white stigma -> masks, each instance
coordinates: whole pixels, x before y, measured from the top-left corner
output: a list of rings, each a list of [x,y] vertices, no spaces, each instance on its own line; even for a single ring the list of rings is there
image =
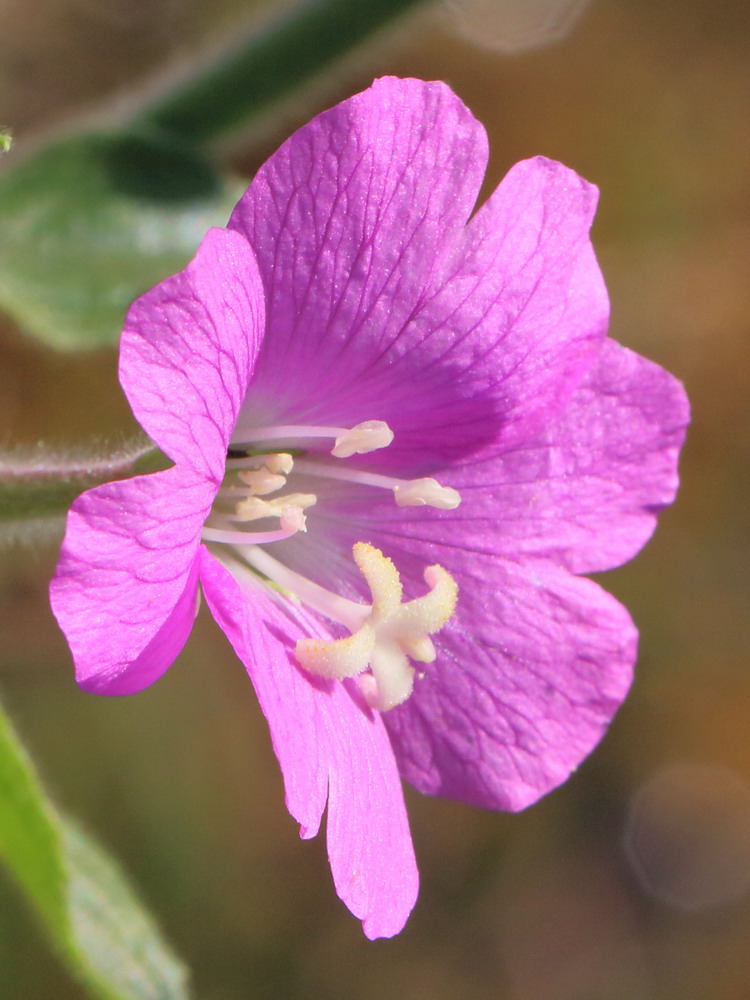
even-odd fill
[[[375,547],[361,542],[353,546],[353,556],[371,591],[372,604],[362,625],[347,638],[336,640],[302,639],[296,645],[295,654],[302,667],[315,675],[338,679],[364,674],[368,667],[372,673],[361,678],[361,689],[369,704],[380,711],[386,711],[405,701],[411,693],[414,681],[414,670],[408,658],[430,663],[436,655],[430,636],[440,630],[454,614],[459,589],[451,575],[439,565],[427,567],[424,576],[430,590],[422,597],[402,604],[403,590],[396,566]]]

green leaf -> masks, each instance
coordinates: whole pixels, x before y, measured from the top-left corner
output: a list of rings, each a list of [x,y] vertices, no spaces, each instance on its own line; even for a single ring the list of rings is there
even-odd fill
[[[243,187],[220,180],[206,161],[176,140],[153,133],[125,135],[100,135],[77,137],[45,149],[0,175],[0,215],[3,231],[0,243],[0,305],[21,327],[52,346],[64,349],[89,348],[117,342],[128,304],[163,278],[183,268],[194,254],[202,237],[212,225],[224,225]]]
[[[74,976],[99,1000],[187,1000],[186,969],[169,950],[150,916],[136,899],[116,864],[73,822],[59,813],[46,797],[32,763],[18,741],[5,714],[0,709],[0,855],[35,908],[55,948]]]
[[[287,9],[219,61],[156,101],[139,114],[138,121],[192,142],[206,142],[246,122],[323,70],[354,47],[425,0],[305,0],[291,9]]]
[[[25,330],[57,349],[81,349],[116,343],[128,305],[157,282],[185,266],[209,227],[225,224],[242,186],[221,181],[193,145],[212,139],[261,112],[389,22],[426,0],[306,0],[242,43],[241,47],[141,109],[125,133],[76,137],[45,148],[0,175],[0,306]],[[2,132],[3,149],[11,140]]]

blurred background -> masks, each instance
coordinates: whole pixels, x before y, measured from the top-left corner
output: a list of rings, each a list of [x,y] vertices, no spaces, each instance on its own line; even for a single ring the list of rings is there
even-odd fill
[[[421,898],[404,932],[395,940],[369,943],[333,892],[322,838],[302,844],[284,807],[280,775],[245,672],[204,613],[179,661],[155,687],[131,699],[98,699],[75,688],[68,650],[49,612],[46,589],[56,558],[54,544],[6,549],[0,564],[0,693],[53,796],[113,850],[190,969],[199,1000],[247,1000],[254,997],[548,1000],[748,1000],[750,996],[750,405],[750,6],[740,0],[600,0],[570,4],[535,31],[517,23],[519,4],[455,0],[452,8],[428,3],[375,38],[262,121],[217,147],[222,165],[249,177],[278,142],[308,117],[386,74],[445,79],[489,130],[492,152],[486,188],[491,191],[512,162],[539,153],[562,160],[599,186],[603,195],[593,236],[613,301],[612,335],[681,376],[693,401],[694,422],[684,455],[682,494],[641,556],[602,580],[632,611],[642,635],[637,684],[603,744],[566,785],[522,815],[491,814],[406,791],[422,881]],[[0,0],[0,125],[12,125],[18,144],[122,94],[178,60],[184,65],[279,5],[259,0]],[[135,427],[116,381],[116,352],[53,353],[27,338],[0,314],[0,444],[83,444],[124,439]],[[0,995],[11,1000],[83,1000],[84,995],[57,963],[14,885],[0,872]]]

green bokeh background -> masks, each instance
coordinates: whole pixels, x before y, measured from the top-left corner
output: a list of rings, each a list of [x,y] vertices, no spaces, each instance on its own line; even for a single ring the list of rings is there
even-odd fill
[[[750,996],[750,898],[740,891],[750,869],[749,800],[723,791],[722,773],[750,783],[750,134],[750,6],[738,0],[597,0],[564,42],[514,56],[484,51],[460,37],[444,10],[428,8],[392,29],[247,133],[221,146],[221,161],[248,176],[277,143],[312,114],[388,73],[445,79],[489,129],[492,150],[487,191],[517,159],[540,153],[562,160],[599,185],[603,199],[593,235],[613,300],[613,336],[671,369],[687,383],[695,419],[684,457],[682,494],[642,556],[604,581],[630,608],[643,634],[636,687],[602,746],[567,785],[521,816],[497,815],[407,792],[422,881],[421,899],[405,931],[396,941],[368,943],[332,891],[322,839],[302,844],[284,808],[280,776],[248,680],[217,628],[203,614],[179,663],[155,686],[134,698],[106,700],[83,694],[73,684],[69,654],[47,608],[46,585],[55,563],[54,545],[3,552],[0,568],[0,691],[53,795],[119,857],[193,974],[199,1000],[246,1000],[257,997],[434,1000],[747,1000]],[[0,124],[12,126],[20,142],[179,57],[188,62],[215,30],[227,30],[261,2],[178,0],[4,0],[0,5]],[[0,443],[78,444],[126,437],[135,427],[117,385],[115,352],[67,355],[45,351],[0,317]],[[639,883],[623,845],[633,797],[644,783],[675,762],[686,766],[681,782],[664,776],[662,884],[715,881],[727,865],[738,896],[700,910],[671,906]],[[0,875],[0,997],[16,1000],[84,1000],[47,948],[13,884]]]

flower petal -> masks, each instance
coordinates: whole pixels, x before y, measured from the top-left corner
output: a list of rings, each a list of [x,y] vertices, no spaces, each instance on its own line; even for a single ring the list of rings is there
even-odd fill
[[[508,442],[539,427],[582,379],[607,331],[608,299],[588,235],[597,197],[596,189],[562,165],[540,158],[515,166],[469,224],[486,164],[486,140],[482,128],[446,85],[388,78],[323,114],[301,129],[264,165],[229,222],[247,235],[256,252],[268,298],[268,337],[259,361],[249,406],[240,423],[261,420],[352,425],[366,419],[384,419],[397,434],[394,444],[378,456],[378,468],[410,467],[413,476],[459,458],[498,438]]]
[[[486,548],[515,557],[526,555],[542,556],[581,574],[611,569],[633,557],[649,539],[655,527],[657,514],[674,499],[678,484],[677,464],[689,417],[688,402],[681,384],[662,368],[609,340],[595,367],[556,420],[550,422],[542,434],[492,461],[484,461],[449,472],[444,478],[459,489],[464,502],[449,526],[453,537],[459,534],[465,547],[479,551]]]
[[[609,297],[588,235],[598,200],[598,190],[564,165],[541,156],[515,165],[464,230],[451,275],[439,285],[424,307],[418,321],[430,335],[428,345],[433,357],[420,374],[412,405],[430,411],[430,423],[414,441],[414,449],[434,447],[442,437],[441,462],[463,457],[493,432],[498,450],[525,438],[555,414],[594,362],[606,337],[609,315]],[[486,401],[484,414],[477,406],[477,399]]]
[[[370,501],[369,508],[356,496],[336,506],[327,525],[329,533],[349,533],[338,544],[349,547],[351,535],[358,533],[383,549],[408,537],[410,552],[420,545],[460,544],[465,550],[519,558],[525,555],[545,557],[577,573],[607,570],[632,558],[652,535],[658,512],[673,501],[678,484],[677,463],[689,416],[688,402],[681,384],[660,367],[608,339],[592,370],[560,413],[540,433],[496,456],[492,447],[475,455],[471,460],[440,472],[441,482],[459,490],[463,503],[448,515],[433,510],[399,511],[392,504]]]
[[[461,623],[449,625],[436,637],[437,659],[416,682],[411,699],[385,716],[402,774],[421,791],[455,798],[483,807],[516,810],[524,808],[565,780],[600,740],[630,686],[638,634],[624,608],[592,581],[572,576],[543,560],[527,560],[521,565],[463,554],[456,574],[460,589]]]
[[[57,571],[50,588],[52,608],[73,652],[78,683],[87,690],[108,695],[132,694],[154,682],[174,660],[188,637],[197,609],[197,554],[201,528],[215,495],[215,487],[188,471],[173,468],[163,472],[99,486],[81,495],[72,505]]]
[[[259,588],[244,588],[204,548],[201,561],[201,578],[207,603],[247,669],[268,722],[275,751],[284,777],[287,807],[301,827],[302,838],[315,836],[328,798],[328,854],[338,896],[362,922],[369,938],[393,936],[402,928],[416,900],[418,877],[399,776],[389,741],[379,715],[368,710],[355,684],[312,679],[295,664],[293,652],[296,639],[323,633],[313,618],[290,606],[288,615]]]
[[[134,413],[144,430],[175,462],[220,482],[223,476],[228,442],[246,391],[264,329],[264,303],[262,286],[252,250],[240,234],[215,228],[206,235],[193,261],[181,272],[165,280],[136,301],[129,309],[121,341],[120,380]]]
[[[457,97],[443,83],[387,78],[376,81],[371,88],[315,118],[291,137],[262,167],[228,223],[245,234],[256,252],[267,296],[268,336],[253,385],[277,420],[289,415],[312,422],[317,412],[347,427],[373,416],[369,411],[383,387],[376,364],[407,325],[433,277],[439,279],[446,250],[457,237],[475,205],[488,156],[485,131]],[[369,388],[364,400],[358,399],[365,384]]]

